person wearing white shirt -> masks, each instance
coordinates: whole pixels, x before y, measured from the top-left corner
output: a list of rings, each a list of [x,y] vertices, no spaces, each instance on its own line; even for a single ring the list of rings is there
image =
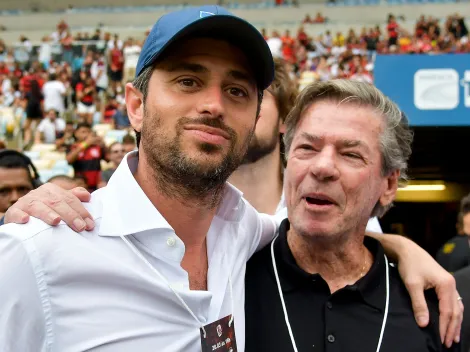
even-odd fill
[[[67,90],[63,82],[59,81],[55,73],[51,73],[47,82],[44,84],[42,89],[44,98],[44,109],[47,111],[52,109],[55,110],[61,114],[65,111],[64,102],[64,98],[67,92]]]
[[[47,113],[46,117],[40,122],[36,130],[35,141],[37,144],[41,143],[50,144],[54,144],[58,136],[62,134],[65,130],[66,124],[65,120],[57,117],[57,111],[50,109]]]
[[[275,31],[271,37],[267,39],[267,43],[269,47],[274,58],[282,58],[283,54],[282,50],[283,44],[281,38],[280,38],[278,33]]]
[[[0,228],[0,286],[9,288],[0,292],[0,350],[19,351],[55,350],[144,351],[206,351],[225,343],[225,352],[236,343],[240,351],[244,351],[244,278],[246,259],[274,237],[278,222],[275,218],[257,213],[226,180],[242,161],[255,127],[264,90],[271,84],[274,70],[271,54],[262,36],[254,27],[217,6],[186,9],[163,16],[152,29],[139,58],[136,81],[126,86],[126,104],[130,121],[137,134],[138,153],[128,154],[111,178],[108,186],[95,192],[84,214],[85,221],[75,217],[73,229],[79,232],[86,228],[93,231],[76,234],[63,224],[53,227],[34,218],[26,225],[9,224]],[[52,185],[45,185],[31,197],[20,200],[6,216],[25,209],[25,203],[36,205],[28,209],[50,224],[57,224],[55,216],[44,202],[60,213],[68,213],[59,197],[48,203],[43,195],[50,191],[49,198],[58,190]],[[418,274],[425,284],[452,280],[421,251],[408,246],[402,259],[413,257],[411,268],[428,269],[424,279]],[[452,327],[461,325],[461,310],[447,305],[453,315]],[[445,299],[457,302],[455,288],[445,290]],[[75,200],[68,192],[68,206],[76,207]],[[208,38],[206,28],[217,33],[217,38]],[[400,248],[407,240],[395,239],[396,248]],[[223,340],[212,344],[210,337],[219,335]]]
[[[141,47],[137,44],[133,38],[130,38],[124,47],[123,51],[124,59],[124,82],[126,82],[133,78],[135,74],[135,69],[137,65],[138,59],[141,52]]]

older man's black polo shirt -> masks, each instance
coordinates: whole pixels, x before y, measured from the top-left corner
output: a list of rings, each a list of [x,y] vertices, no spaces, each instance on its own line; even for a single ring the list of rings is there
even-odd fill
[[[281,224],[279,237],[275,241],[274,249],[277,267],[286,307],[295,341],[299,352],[314,351],[342,352],[346,351],[369,352],[376,352],[384,315],[386,288],[384,251],[379,242],[367,237],[364,244],[374,256],[375,260],[369,272],[355,284],[346,287],[331,294],[327,284],[319,274],[309,274],[299,268],[287,244],[287,233],[290,223],[286,220]],[[247,265],[246,280],[246,352],[272,351],[289,352],[293,350],[284,316],[272,264],[270,245],[253,256]],[[389,312],[380,352],[391,352],[447,351],[440,341],[438,317],[438,301],[433,291],[426,292],[427,300],[430,311],[430,325],[424,329],[419,328],[415,321],[409,296],[394,265],[389,265],[390,283],[390,295]],[[458,351],[460,346],[453,346],[452,351]]]

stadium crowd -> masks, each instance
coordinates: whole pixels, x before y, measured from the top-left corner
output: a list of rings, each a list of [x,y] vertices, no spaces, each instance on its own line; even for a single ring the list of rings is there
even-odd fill
[[[14,148],[26,151],[34,150],[35,146],[44,144],[55,145],[58,151],[65,153],[65,159],[74,169],[76,175],[86,177],[89,189],[105,184],[98,172],[116,164],[111,159],[111,143],[125,141],[129,146],[134,143],[133,131],[129,127],[124,100],[124,84],[133,79],[136,65],[146,34],[141,41],[134,38],[121,39],[118,34],[104,33],[98,28],[94,33],[78,32],[73,35],[67,23],[62,21],[56,25],[55,31],[44,37],[40,45],[33,46],[26,36],[21,36],[17,44],[7,44],[0,40],[0,107],[3,112],[3,123],[0,127],[0,138],[9,139],[16,130],[20,137]],[[392,13],[384,25],[371,28],[364,27],[358,34],[353,28],[346,33],[333,33],[328,30],[313,37],[306,34],[318,23],[328,23],[328,18],[319,13],[311,17],[307,14],[296,33],[261,30],[274,56],[284,60],[289,74],[299,89],[314,81],[324,81],[336,78],[344,78],[372,83],[375,54],[429,54],[470,52],[470,43],[467,27],[463,18],[456,14],[448,16],[443,26],[434,18],[421,16],[417,21],[414,32],[410,33],[401,27]],[[89,178],[90,170],[94,176]]]

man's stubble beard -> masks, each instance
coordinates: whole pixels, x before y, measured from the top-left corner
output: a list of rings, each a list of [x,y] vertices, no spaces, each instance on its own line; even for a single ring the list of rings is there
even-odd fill
[[[280,140],[280,132],[277,126],[273,131],[272,135],[271,135],[269,140],[261,140],[254,134],[252,138],[245,156],[243,159],[242,164],[249,164],[254,163],[266,156],[272,153],[275,149]]]
[[[225,182],[234,170],[241,164],[254,131],[254,127],[241,146],[242,150],[237,153],[236,149],[238,138],[236,132],[224,124],[220,119],[203,117],[199,118],[180,118],[176,125],[176,137],[172,140],[158,130],[161,126],[161,118],[156,114],[152,117],[145,112],[145,116],[141,132],[142,138],[142,147],[152,171],[153,176],[159,191],[167,197],[187,202],[193,205],[210,209],[216,208],[222,199]],[[230,135],[230,147],[225,157],[218,163],[203,163],[188,156],[182,149],[182,135],[184,131],[184,127],[186,123],[197,124],[203,124],[213,127],[222,129]],[[200,143],[198,152],[205,154],[220,153],[221,147],[208,143]]]

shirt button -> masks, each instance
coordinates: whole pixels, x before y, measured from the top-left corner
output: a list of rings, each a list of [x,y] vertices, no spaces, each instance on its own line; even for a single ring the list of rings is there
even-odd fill
[[[174,247],[176,243],[176,241],[173,237],[169,237],[166,242],[169,247]]]
[[[327,302],[326,307],[327,305],[327,308],[331,310],[333,306],[331,302]]]
[[[333,343],[335,342],[335,338],[334,335],[330,334],[327,338],[328,342]]]

